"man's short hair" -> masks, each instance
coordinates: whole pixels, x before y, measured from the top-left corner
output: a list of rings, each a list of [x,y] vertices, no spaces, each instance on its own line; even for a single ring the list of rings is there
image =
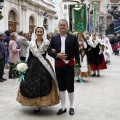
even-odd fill
[[[59,20],[59,22],[60,24],[60,21],[65,21],[68,27],[68,23],[66,19],[63,19]],[[58,24],[58,25],[59,25],[59,24]]]

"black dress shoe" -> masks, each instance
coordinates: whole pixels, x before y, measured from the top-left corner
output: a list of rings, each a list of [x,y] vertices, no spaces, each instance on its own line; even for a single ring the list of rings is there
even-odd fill
[[[69,109],[69,114],[72,115],[74,115],[74,109],[72,108]]]
[[[62,108],[58,110],[57,115],[60,115],[66,112],[67,111],[66,107],[63,111],[62,109]]]
[[[35,109],[34,112],[35,114],[39,112],[41,108],[37,108],[39,109]]]
[[[96,75],[97,74],[92,74],[92,77],[95,77]]]
[[[6,81],[8,79],[2,78],[1,79],[1,80]]]
[[[4,82],[1,78],[0,81],[0,82]]]

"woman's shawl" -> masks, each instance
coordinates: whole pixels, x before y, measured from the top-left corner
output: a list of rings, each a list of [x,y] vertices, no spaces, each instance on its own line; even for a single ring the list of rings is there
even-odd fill
[[[35,41],[30,41],[29,47],[29,51],[31,51],[34,56],[37,57],[44,66],[48,71],[50,73],[56,84],[58,86],[57,82],[56,77],[53,70],[46,60],[45,61],[44,57],[41,55],[45,53],[45,50],[46,52],[49,44],[49,41],[46,39],[44,40],[43,41],[39,48],[37,48],[36,41],[34,40]]]

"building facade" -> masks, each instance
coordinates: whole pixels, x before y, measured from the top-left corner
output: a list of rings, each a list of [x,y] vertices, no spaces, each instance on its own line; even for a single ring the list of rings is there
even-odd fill
[[[120,0],[84,0],[84,3],[88,4],[86,5],[91,4],[98,3],[97,14],[97,25],[96,32],[103,34],[114,34],[114,21],[112,16],[109,12],[108,14],[108,9],[111,9],[113,5],[114,7],[115,3],[117,7],[118,6],[119,11],[120,9]],[[58,15],[58,19],[64,18],[65,19],[69,22],[69,8],[68,6],[73,4],[77,4],[82,0],[59,0],[59,3],[57,3],[59,7],[59,9],[57,13]],[[90,10],[88,14],[90,14],[91,11]],[[88,23],[89,25],[89,21],[88,19]],[[90,17],[89,15],[88,17]]]
[[[47,32],[54,32],[54,16],[56,13],[54,9],[55,9],[54,3],[50,0],[4,0],[4,7],[2,9],[2,14],[4,17],[4,18],[0,20],[0,31],[4,31],[9,29],[11,32],[15,31],[17,32],[22,30],[24,32],[33,32],[35,27],[40,26],[44,26],[46,28]],[[47,12],[47,17],[46,15]]]

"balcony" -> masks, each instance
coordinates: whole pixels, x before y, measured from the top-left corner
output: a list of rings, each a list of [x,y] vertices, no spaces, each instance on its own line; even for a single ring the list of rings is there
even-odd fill
[[[111,3],[119,3],[119,0],[110,0]]]
[[[90,2],[101,2],[101,0],[90,0]]]

